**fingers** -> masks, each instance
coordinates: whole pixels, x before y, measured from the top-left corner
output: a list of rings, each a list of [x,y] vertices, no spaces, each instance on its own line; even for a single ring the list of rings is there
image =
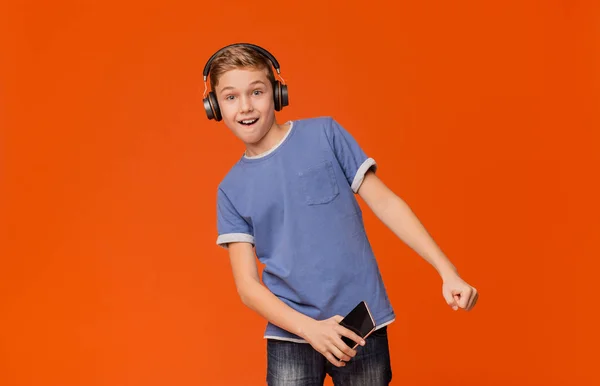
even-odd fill
[[[452,303],[449,303],[455,311],[459,308],[469,311],[474,307],[478,299],[478,293],[476,289],[471,287],[461,292],[452,295],[453,299]]]
[[[468,303],[467,308],[468,311],[472,309],[475,305],[478,299],[479,294],[478,293],[476,289],[473,289],[473,293]]]
[[[347,364],[346,363],[340,360],[336,359],[332,353],[331,352],[327,352],[323,354],[330,363],[337,367],[343,367]]]
[[[357,344],[362,346],[366,345],[364,339],[354,332],[347,328],[339,324],[343,319],[341,316],[337,315],[331,318],[336,321],[335,330],[338,340],[337,338],[335,342],[338,348],[344,352],[344,353],[353,357],[355,355],[355,351],[347,344],[339,337],[341,336],[345,337],[353,341]]]
[[[354,357],[356,356],[356,350],[351,348],[339,338],[337,338],[329,345],[328,349],[323,354],[331,363],[338,367],[345,366],[346,362],[350,361]]]
[[[343,336],[355,341],[359,344],[364,344],[364,340],[356,334],[349,330],[339,324],[344,318],[338,315],[337,315],[330,318],[333,323],[331,327],[333,333],[328,336],[327,341],[320,351],[330,363],[337,367],[341,367],[345,366],[347,361],[351,360],[356,355],[356,351],[347,345],[340,337]]]
[[[459,304],[460,307],[468,311],[472,309],[476,303],[478,299],[478,293],[476,289],[472,287],[466,290],[465,290],[463,294],[461,294]]]
[[[452,309],[456,311],[458,309],[458,305],[455,299],[455,297],[458,295],[454,295],[451,293],[447,292],[443,292],[444,299],[445,299],[448,305],[452,307]]]
[[[352,350],[349,352],[340,347],[336,347],[336,345],[332,344],[329,350],[329,352],[335,356],[335,358],[339,358],[340,361],[346,362],[350,360],[355,356],[355,353],[351,352]],[[341,341],[341,345],[346,347],[347,348],[349,347],[342,342]]]
[[[338,336],[334,341],[334,345],[331,350],[335,357],[339,358],[343,361],[342,363],[348,362],[357,355],[357,351],[351,347]],[[334,365],[336,363],[332,362]]]
[[[335,342],[336,348],[341,352],[344,357],[345,358],[342,358],[338,356],[338,358],[345,360],[343,361],[348,361],[355,357],[357,353],[358,352],[354,349],[348,346],[342,339],[339,338],[335,340]]]
[[[337,330],[337,333],[342,336],[349,338],[357,344],[362,346],[366,345],[364,339],[352,331],[340,325]],[[347,344],[345,344],[340,338],[340,340],[344,345],[345,346],[349,348]]]
[[[473,290],[470,288],[462,292],[458,301],[458,306],[463,309],[466,309],[469,302],[473,294]]]

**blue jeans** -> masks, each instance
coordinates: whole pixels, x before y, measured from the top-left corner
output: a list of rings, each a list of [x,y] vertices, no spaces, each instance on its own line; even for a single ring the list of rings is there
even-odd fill
[[[272,386],[322,386],[326,375],[330,375],[335,386],[386,386],[391,382],[392,376],[387,331],[387,326],[373,332],[366,340],[366,345],[356,347],[357,355],[340,368],[331,364],[322,354],[318,352],[309,344],[268,339],[267,344],[267,385]]]

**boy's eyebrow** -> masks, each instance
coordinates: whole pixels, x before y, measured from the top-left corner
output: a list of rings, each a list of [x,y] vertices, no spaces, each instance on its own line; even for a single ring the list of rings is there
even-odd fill
[[[266,85],[263,81],[259,80],[255,80],[249,84],[250,86],[254,85],[258,83],[260,83],[266,86]],[[231,89],[235,89],[234,88],[233,86],[227,86],[223,88],[222,88],[220,92],[221,93],[222,93],[227,90]]]
[[[259,80],[258,80],[251,82],[250,85],[253,85],[257,83],[263,83],[261,84],[266,85],[263,81]]]

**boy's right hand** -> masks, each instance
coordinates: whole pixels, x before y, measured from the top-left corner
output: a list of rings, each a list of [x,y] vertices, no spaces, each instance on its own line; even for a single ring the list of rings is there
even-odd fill
[[[328,319],[320,321],[313,320],[305,329],[304,338],[312,347],[323,355],[334,365],[339,367],[345,366],[345,362],[348,361],[356,355],[356,350],[354,350],[341,340],[342,335],[354,341],[363,347],[365,342],[362,338],[350,330],[339,324],[344,318],[338,315]]]

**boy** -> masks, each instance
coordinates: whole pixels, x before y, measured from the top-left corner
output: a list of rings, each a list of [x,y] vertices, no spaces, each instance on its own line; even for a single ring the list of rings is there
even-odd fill
[[[475,305],[478,296],[476,290],[461,279],[453,266],[434,242],[407,205],[376,176],[376,162],[364,153],[352,136],[332,118],[313,118],[278,124],[274,113],[287,105],[287,88],[276,81],[271,65],[279,72],[279,65],[273,56],[259,46],[237,44],[220,49],[207,63],[204,75],[210,74],[211,92],[204,102],[209,118],[220,120],[245,144],[246,152],[220,183],[217,196],[218,228],[217,244],[228,249],[236,287],[243,303],[268,320],[265,336],[267,340],[267,381],[269,385],[322,385],[327,373],[337,385],[388,385],[392,378],[386,326],[396,319],[364,228],[362,214],[354,195],[359,194],[378,218],[438,271],[443,281],[443,297],[452,308],[469,310]],[[366,301],[377,324],[376,331],[365,340],[339,324],[343,316],[362,300]],[[262,285],[258,276],[255,255],[265,265]],[[345,336],[360,344],[355,351],[340,339]]]

